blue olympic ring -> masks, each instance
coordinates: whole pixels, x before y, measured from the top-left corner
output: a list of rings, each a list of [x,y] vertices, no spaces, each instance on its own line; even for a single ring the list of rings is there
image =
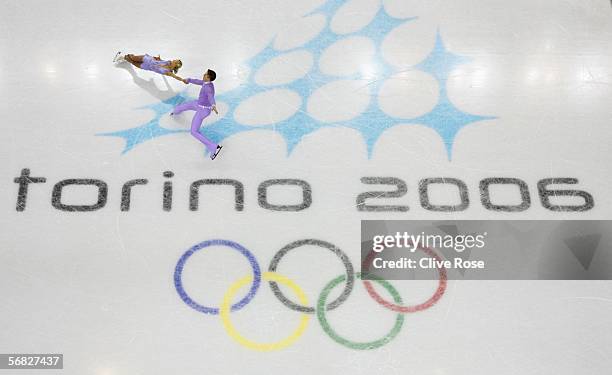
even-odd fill
[[[189,306],[196,310],[206,314],[219,315],[219,308],[211,307],[207,307],[199,304],[189,297],[182,284],[182,274],[184,266],[189,257],[197,251],[208,247],[217,245],[229,247],[238,251],[247,258],[253,271],[253,283],[247,295],[231,307],[231,311],[237,311],[244,307],[255,295],[261,283],[261,270],[253,254],[248,250],[239,244],[228,240],[216,239],[204,241],[192,247],[183,254],[177,263],[174,274],[174,282],[176,290],[183,301]]]

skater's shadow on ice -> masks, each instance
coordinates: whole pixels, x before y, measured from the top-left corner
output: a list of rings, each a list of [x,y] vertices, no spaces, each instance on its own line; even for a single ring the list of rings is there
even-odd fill
[[[158,88],[153,78],[151,78],[148,80],[141,78],[136,72],[133,66],[130,64],[123,63],[116,66],[128,72],[132,78],[133,82],[142,89],[158,100],[163,101],[177,94],[172,88],[168,82],[166,77],[162,75],[163,81],[166,86],[167,90],[162,90]]]

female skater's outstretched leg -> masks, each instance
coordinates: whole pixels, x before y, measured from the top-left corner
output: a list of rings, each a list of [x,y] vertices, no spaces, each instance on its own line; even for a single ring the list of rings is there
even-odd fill
[[[126,55],[125,56],[125,60],[137,67],[140,68],[141,65],[144,59],[144,55],[138,55],[128,54]]]

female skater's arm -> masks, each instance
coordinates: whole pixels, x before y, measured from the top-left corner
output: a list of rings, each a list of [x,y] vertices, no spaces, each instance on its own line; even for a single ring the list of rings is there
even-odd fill
[[[169,76],[178,80],[186,84],[188,83],[188,79],[184,79],[178,76],[172,72],[171,71],[166,73],[163,75]]]

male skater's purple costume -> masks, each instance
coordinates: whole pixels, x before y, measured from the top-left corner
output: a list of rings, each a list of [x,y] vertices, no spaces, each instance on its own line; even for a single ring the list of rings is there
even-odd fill
[[[212,82],[204,82],[203,80],[188,78],[186,83],[190,83],[203,86],[200,91],[198,100],[185,102],[175,107],[172,114],[176,115],[186,110],[191,110],[196,111],[191,124],[191,134],[206,146],[210,153],[213,154],[217,148],[217,144],[202,135],[199,130],[202,123],[205,118],[210,115],[212,107],[216,104],[214,96],[215,92],[214,86]]]

